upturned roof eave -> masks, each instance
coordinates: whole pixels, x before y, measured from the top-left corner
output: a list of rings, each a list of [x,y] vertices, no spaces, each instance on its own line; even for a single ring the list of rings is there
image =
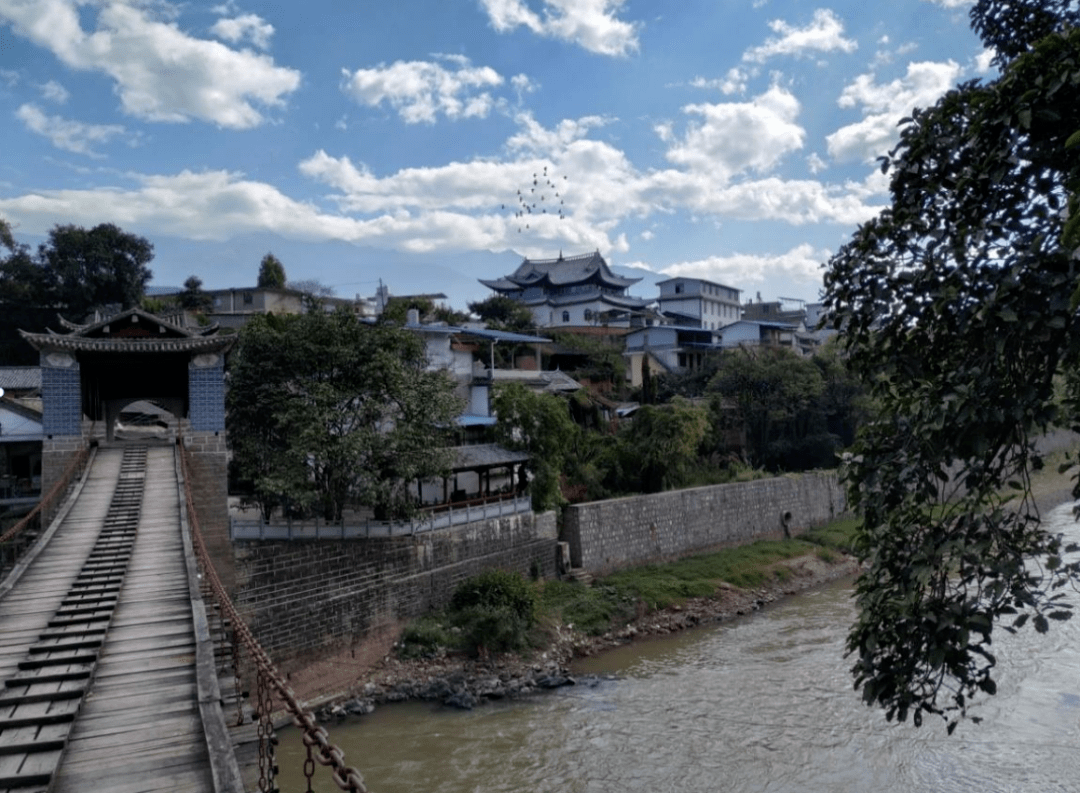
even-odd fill
[[[236,335],[207,337],[201,336],[187,336],[179,338],[89,338],[82,336],[72,336],[32,333],[19,330],[20,336],[40,352],[58,351],[67,352],[89,352],[147,354],[175,352],[179,353],[226,352],[234,345],[237,339]]]

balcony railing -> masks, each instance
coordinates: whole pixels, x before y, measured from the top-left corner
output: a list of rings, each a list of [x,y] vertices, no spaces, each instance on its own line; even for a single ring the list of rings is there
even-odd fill
[[[258,520],[232,518],[230,522],[230,539],[238,540],[334,540],[405,536],[448,527],[530,512],[531,501],[528,495],[503,499],[469,503],[443,505],[425,511],[409,521],[388,521],[366,520],[360,523],[349,525],[316,519],[310,520],[279,519],[269,523]]]

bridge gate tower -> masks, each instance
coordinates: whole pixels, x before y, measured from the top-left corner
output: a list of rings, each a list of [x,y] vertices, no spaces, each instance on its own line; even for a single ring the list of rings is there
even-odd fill
[[[228,528],[224,363],[237,336],[219,334],[217,325],[190,330],[135,307],[91,324],[79,325],[61,320],[67,333],[20,333],[40,353],[43,411],[42,493],[48,492],[80,449],[92,442],[107,444],[123,442],[119,419],[122,410],[137,401],[151,402],[165,419],[157,442],[173,442],[182,438],[190,455],[192,484],[204,536],[225,585],[231,590],[235,579]]]

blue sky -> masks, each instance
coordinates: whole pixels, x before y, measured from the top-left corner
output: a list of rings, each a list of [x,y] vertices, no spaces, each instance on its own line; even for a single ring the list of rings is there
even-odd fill
[[[395,294],[442,291],[456,307],[489,294],[475,279],[508,273],[522,258],[601,251],[614,266],[641,270],[640,297],[654,296],[650,281],[673,275],[703,276],[763,297],[818,298],[824,260],[887,201],[887,185],[873,161],[895,143],[897,121],[965,79],[992,78],[988,54],[968,27],[968,3],[955,0],[897,0],[887,3],[780,0],[396,0],[393,4],[312,0],[304,3],[47,0],[0,0],[0,119],[5,155],[0,162],[0,212],[23,242],[37,242],[56,224],[114,223],[155,243],[154,284],[175,286],[194,273],[209,287],[253,285],[262,253],[274,251],[292,279],[319,279],[344,296],[372,294],[381,278]]]

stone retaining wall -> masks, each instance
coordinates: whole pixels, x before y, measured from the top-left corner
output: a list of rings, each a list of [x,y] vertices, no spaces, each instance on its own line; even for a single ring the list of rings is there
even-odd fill
[[[603,575],[626,567],[669,559],[716,547],[784,536],[785,528],[793,535],[841,515],[845,510],[845,496],[834,472],[817,472],[573,505],[565,509],[562,539],[570,544],[571,563],[594,575]]]
[[[356,643],[371,634],[445,605],[459,582],[491,567],[554,578],[557,534],[555,514],[529,512],[410,536],[347,540],[237,541],[233,543],[236,577],[236,603],[262,645],[284,669],[320,650]]]

